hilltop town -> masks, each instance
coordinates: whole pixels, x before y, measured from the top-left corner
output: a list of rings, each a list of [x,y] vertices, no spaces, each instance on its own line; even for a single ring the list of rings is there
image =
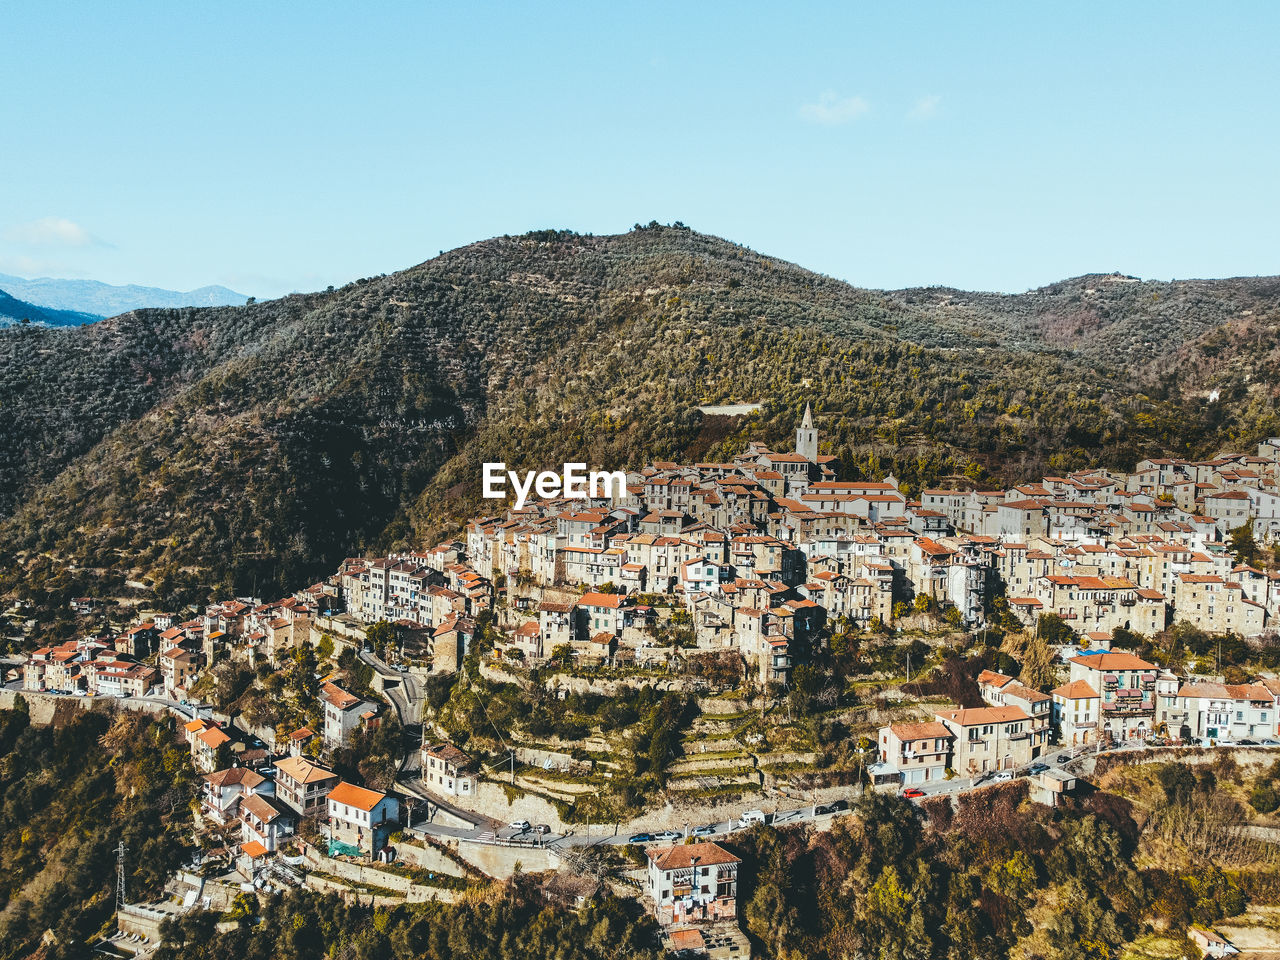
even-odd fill
[[[450,897],[480,876],[509,876],[517,858],[597,885],[627,878],[626,864],[583,859],[602,847],[648,851],[634,891],[677,944],[739,942],[736,877],[743,860],[722,842],[757,823],[826,825],[863,792],[895,792],[917,804],[994,788],[1018,778],[1031,798],[1052,807],[1074,792],[1098,756],[1124,750],[1280,747],[1280,649],[1272,627],[1280,613],[1280,578],[1271,549],[1279,524],[1280,439],[1208,461],[1142,460],[1132,474],[1088,470],[1006,490],[926,489],[909,497],[896,482],[838,479],[807,407],[788,453],[752,443],[730,463],[658,463],[627,477],[625,497],[536,501],[467,523],[462,537],[396,556],[346,559],[330,577],[274,602],[229,597],[197,613],[148,611],[124,628],[40,647],[13,668],[7,693],[50,704],[109,704],[175,715],[200,788],[195,820],[210,864],[262,890],[308,882],[354,895],[371,884],[411,898]],[[87,623],[104,614],[95,597],[72,601]],[[717,876],[691,883],[694,865]],[[433,864],[445,880],[420,883]],[[140,907],[128,922],[149,930]]]

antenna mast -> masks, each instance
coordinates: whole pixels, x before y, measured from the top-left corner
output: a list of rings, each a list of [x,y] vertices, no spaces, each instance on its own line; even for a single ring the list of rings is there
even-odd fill
[[[125,858],[126,848],[122,839],[118,844],[116,849],[118,873],[116,895],[118,913],[126,903],[125,872]]]

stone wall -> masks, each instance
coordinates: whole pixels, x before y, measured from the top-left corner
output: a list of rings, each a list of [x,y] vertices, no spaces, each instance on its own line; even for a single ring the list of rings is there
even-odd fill
[[[407,903],[420,903],[434,900],[446,903],[456,902],[458,895],[455,891],[439,888],[416,887],[407,895],[402,897],[364,892],[355,889],[343,883],[314,875],[308,875],[304,883],[308,888],[321,892],[332,892],[341,897],[344,901],[365,906],[395,906]]]
[[[556,869],[560,864],[559,858],[551,849],[544,847],[516,847],[476,841],[460,840],[458,844],[459,855],[487,875],[496,879],[505,879],[515,874],[517,865],[522,872],[533,873]]]
[[[365,627],[353,618],[343,615],[335,617],[319,617],[311,621],[308,642],[317,647],[326,633],[332,638],[335,656],[349,648],[359,652],[365,639]]]
[[[402,841],[394,844],[397,854],[407,863],[413,866],[456,877],[465,878],[468,874],[463,867],[445,852],[430,844],[424,845]]]
[[[544,798],[530,794],[522,794],[510,802],[502,784],[490,781],[479,781],[474,795],[468,802],[469,808],[503,824],[518,820],[527,820],[533,824],[544,823],[549,825],[553,832],[564,832],[564,827],[556,807]]]
[[[709,716],[738,714],[746,712],[753,708],[746,700],[712,697],[698,698],[698,709],[704,714]]]
[[[455,899],[456,891],[425,884],[419,884],[407,877],[366,864],[331,858],[319,852],[315,847],[304,845],[304,859],[307,866],[352,884],[392,891],[410,902],[424,902],[434,899],[449,901]],[[308,885],[312,879],[321,880],[325,879],[308,876]],[[450,864],[454,871],[460,870],[456,864]]]
[[[146,937],[153,943],[160,941],[160,926],[163,921],[177,915],[177,910],[162,910],[139,904],[126,904],[117,913],[117,928],[126,934]]]
[[[54,722],[57,711],[88,710],[96,709],[106,712],[122,709],[155,715],[167,713],[169,709],[166,705],[147,701],[123,701],[116,698],[60,696],[36,692],[0,690],[0,709],[14,709],[18,695],[23,698],[27,706],[32,724],[47,725]]]

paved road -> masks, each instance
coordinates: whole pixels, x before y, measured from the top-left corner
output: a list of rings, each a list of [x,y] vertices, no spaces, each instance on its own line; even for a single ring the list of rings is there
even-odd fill
[[[383,688],[399,718],[406,735],[406,753],[400,765],[400,776],[415,775],[421,768],[421,756],[418,747],[421,731],[421,717],[425,693],[416,679],[408,672],[403,673],[392,668],[374,654],[362,650],[358,655],[360,659],[386,681],[395,681]]]

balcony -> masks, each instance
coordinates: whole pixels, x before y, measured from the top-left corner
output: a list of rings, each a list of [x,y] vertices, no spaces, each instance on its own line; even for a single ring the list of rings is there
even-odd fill
[[[1131,715],[1145,713],[1154,713],[1155,704],[1153,700],[1145,699],[1138,697],[1126,697],[1113,702],[1101,704],[1103,713],[1110,714]]]

